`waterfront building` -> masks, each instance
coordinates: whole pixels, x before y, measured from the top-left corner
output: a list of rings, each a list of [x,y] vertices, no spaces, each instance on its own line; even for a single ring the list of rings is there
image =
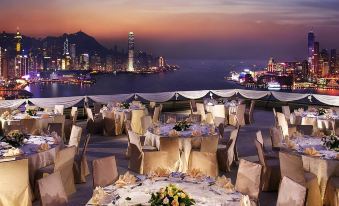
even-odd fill
[[[134,50],[135,44],[134,46],[135,42],[134,43],[135,39],[134,34],[133,32],[129,32],[128,37],[128,62],[127,71],[132,72],[134,71]]]
[[[309,68],[312,69],[313,69],[313,73],[311,74],[315,73],[319,73],[317,74],[321,73],[321,69],[319,64],[320,52],[320,47],[319,42],[314,42],[314,46],[313,61],[313,68]]]
[[[276,65],[274,60],[273,57],[271,57],[268,62],[267,71],[267,72],[272,73],[275,71],[275,65]]]
[[[0,49],[0,78],[4,79],[8,79],[8,72],[7,55],[7,50],[2,48],[1,46]]]
[[[106,56],[105,69],[106,72],[113,72],[113,59],[111,55],[107,55],[109,56]]]
[[[159,57],[159,65],[158,65],[160,68],[165,67],[165,61],[163,57]]]
[[[15,50],[17,55],[20,55],[21,54],[22,44],[21,46],[22,36],[20,32],[18,27],[17,30],[15,37],[14,36],[15,42]]]
[[[308,61],[310,66],[311,72],[312,73],[314,73],[315,72],[314,67],[313,61],[314,53],[315,49],[314,51],[315,41],[315,36],[313,32],[314,31],[310,31],[308,34]]]
[[[81,69],[85,70],[89,70],[89,54],[85,53],[80,55],[80,60],[79,65]]]
[[[70,68],[71,58],[69,51],[69,44],[67,36],[64,43],[64,48],[62,61],[61,68],[63,70],[68,70]]]
[[[330,74],[335,74],[336,72],[337,56],[337,54],[336,49],[331,49],[330,56]]]

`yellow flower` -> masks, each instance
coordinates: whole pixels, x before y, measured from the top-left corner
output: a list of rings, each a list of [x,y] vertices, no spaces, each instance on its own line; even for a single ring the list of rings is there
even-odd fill
[[[172,206],[179,206],[179,202],[178,201],[174,199],[172,202]]]
[[[185,193],[181,193],[180,197],[183,198],[187,197],[186,196],[186,194]]]
[[[178,200],[178,196],[176,195],[172,198],[174,198],[174,200]]]

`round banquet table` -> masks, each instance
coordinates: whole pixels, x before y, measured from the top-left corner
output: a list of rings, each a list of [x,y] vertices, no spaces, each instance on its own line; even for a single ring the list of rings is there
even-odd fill
[[[301,125],[305,123],[303,122],[312,122],[312,118],[313,119],[316,121],[316,125],[313,126],[315,126],[319,129],[323,131],[329,131],[334,129],[333,127],[337,125],[335,124],[339,124],[339,116],[335,114],[329,115],[318,115],[314,112],[309,112],[305,111],[307,112],[293,112],[291,115],[291,122],[292,124]]]
[[[326,187],[328,181],[331,176],[339,176],[339,162],[337,158],[338,152],[332,150],[328,150],[325,146],[322,145],[321,138],[315,137],[304,136],[289,140],[295,144],[295,149],[289,149],[285,143],[284,145],[284,149],[292,153],[297,154],[302,156],[303,164],[305,171],[313,173],[317,176],[322,198],[324,198]],[[316,156],[311,156],[303,153],[306,148],[311,148],[314,147],[320,154]]]
[[[189,162],[189,157],[192,149],[196,149],[200,148],[201,142],[201,137],[212,135],[216,134],[216,128],[212,125],[195,123],[191,125],[189,129],[180,132],[180,136],[178,136],[179,140],[179,150],[181,151],[178,172],[184,172],[187,170]],[[175,124],[174,123],[166,124],[161,124],[150,129],[145,133],[145,137],[144,146],[148,146],[155,147],[160,151],[160,137],[169,137],[170,132],[173,128]],[[200,134],[196,136],[193,136],[194,131],[198,131]],[[211,133],[212,130],[212,134]]]
[[[28,159],[29,175],[30,184],[33,188],[35,180],[35,176],[38,169],[45,167],[54,163],[56,154],[59,148],[59,144],[54,144],[54,140],[53,137],[47,136],[30,136],[27,142],[19,148],[22,150],[23,154],[17,156],[9,157],[5,157],[3,156],[6,151],[6,144],[0,142],[0,169],[1,167],[1,161],[4,161],[20,159]],[[39,145],[43,143],[48,143],[50,147],[47,151],[38,151]]]
[[[48,112],[38,111],[36,116],[30,116],[30,118],[38,120],[37,121],[37,129],[45,129],[48,127],[48,123],[52,123],[54,119],[53,120],[54,114],[50,112]],[[18,113],[14,115],[13,115],[11,119],[8,119],[0,118],[1,124],[1,129],[7,129],[5,128],[9,125],[20,124],[20,121],[28,117],[26,113]]]
[[[170,184],[173,184],[180,188],[189,195],[193,199],[195,200],[197,206],[221,206],[225,205],[232,206],[239,206],[242,194],[238,192],[227,193],[226,190],[215,185],[211,185],[209,181],[190,181],[182,180],[179,178],[160,178],[155,180],[147,179],[133,185],[125,186],[121,188],[118,188],[113,185],[108,186],[103,189],[107,192],[111,194],[111,198],[108,198],[106,205],[150,205],[149,201],[152,193],[156,193],[162,188],[166,187]],[[92,205],[92,199],[86,205]]]

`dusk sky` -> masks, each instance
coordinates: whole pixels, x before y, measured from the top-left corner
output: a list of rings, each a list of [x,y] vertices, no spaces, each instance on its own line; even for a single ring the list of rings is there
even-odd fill
[[[63,33],[73,33],[81,30],[93,36],[108,48],[116,44],[120,47],[127,47],[127,35],[130,30],[136,33],[136,48],[171,58],[196,59],[229,59],[260,60],[267,59],[271,56],[281,60],[299,60],[307,57],[307,32],[313,29],[321,48],[339,48],[339,0],[333,0],[228,0],[156,0],[62,0],[0,0],[0,29],[13,33],[18,25],[22,34],[38,37],[44,37],[48,35],[59,35]]]

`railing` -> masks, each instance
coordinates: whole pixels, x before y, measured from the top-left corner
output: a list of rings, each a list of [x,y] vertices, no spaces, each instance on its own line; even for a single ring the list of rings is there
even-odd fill
[[[249,99],[270,101],[291,102],[301,101],[305,104],[323,104],[331,106],[339,106],[339,96],[335,96],[314,94],[290,93],[284,92],[264,91],[237,89],[229,89],[225,90],[210,90],[188,91],[161,92],[157,93],[135,93],[127,94],[105,95],[76,96],[68,97],[42,98],[35,98],[11,100],[4,100],[0,101],[0,108],[8,108],[15,109],[26,103],[30,103],[39,107],[46,108],[54,108],[54,105],[61,104],[67,108],[81,104],[82,101],[86,102],[93,101],[99,103],[106,104],[110,102],[122,102],[134,100],[162,102],[175,101],[191,99],[214,98],[229,98],[234,96]]]

